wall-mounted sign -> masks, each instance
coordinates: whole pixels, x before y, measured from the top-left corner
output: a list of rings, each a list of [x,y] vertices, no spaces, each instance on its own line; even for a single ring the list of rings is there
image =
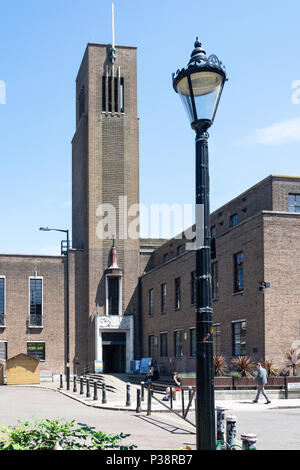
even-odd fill
[[[103,361],[95,360],[94,363],[94,369],[95,373],[103,373]]]

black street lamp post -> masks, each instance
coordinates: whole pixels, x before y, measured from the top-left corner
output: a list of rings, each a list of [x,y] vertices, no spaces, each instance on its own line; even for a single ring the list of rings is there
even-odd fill
[[[66,261],[66,376],[67,390],[71,389],[70,388],[70,330],[69,323],[70,319],[69,296],[69,229],[56,229],[45,227],[40,227],[39,231],[54,231],[66,233],[67,238]]]
[[[208,128],[212,125],[226,78],[225,68],[215,55],[206,56],[197,37],[194,49],[187,67],[177,71],[173,76],[173,87],[180,96],[186,109],[192,127],[196,133],[196,263],[196,393],[196,412],[197,450],[216,450],[215,425],[214,380],[213,353],[212,295],[211,274],[211,247],[209,193]]]

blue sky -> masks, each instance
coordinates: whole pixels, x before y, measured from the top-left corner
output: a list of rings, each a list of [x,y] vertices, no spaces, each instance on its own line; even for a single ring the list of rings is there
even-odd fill
[[[225,63],[229,79],[223,93],[214,125],[210,131],[211,210],[217,208],[270,174],[300,175],[299,155],[300,137],[300,93],[299,30],[300,2],[296,0],[279,1],[275,0],[243,2],[236,0],[205,2],[197,0],[151,0],[114,0],[116,44],[138,46],[138,111],[140,119],[140,179],[141,201],[147,207],[154,203],[189,204],[194,201],[194,136],[179,98],[172,89],[171,74],[186,65],[192,51],[195,37],[199,36],[207,53],[215,53]],[[6,104],[0,104],[0,184],[1,208],[0,253],[21,253],[50,254],[59,253],[61,234],[38,232],[41,225],[71,229],[71,142],[75,127],[75,79],[87,42],[111,43],[111,0],[1,0],[0,5],[0,81],[6,85]]]

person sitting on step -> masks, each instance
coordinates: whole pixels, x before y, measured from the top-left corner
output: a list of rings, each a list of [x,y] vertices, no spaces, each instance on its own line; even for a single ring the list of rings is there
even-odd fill
[[[177,387],[178,388],[172,388],[172,391],[181,391],[182,383],[182,379],[179,377],[177,372],[174,372],[173,374],[173,378],[174,382]],[[170,387],[167,387],[165,394],[165,395],[163,398],[164,401],[168,401],[170,397],[170,393],[171,391]]]

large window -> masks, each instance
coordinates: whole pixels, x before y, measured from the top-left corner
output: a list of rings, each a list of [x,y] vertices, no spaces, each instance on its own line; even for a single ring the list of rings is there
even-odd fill
[[[244,288],[244,279],[243,258],[243,252],[240,252],[234,255],[234,292],[239,292],[243,290]]]
[[[108,277],[108,307],[109,315],[118,315],[119,313],[119,282],[120,282],[118,277]]]
[[[45,361],[45,343],[43,342],[28,342],[27,345],[27,353],[28,355],[37,359],[41,361]]]
[[[175,309],[177,310],[181,308],[181,281],[180,277],[175,279]]]
[[[196,274],[194,270],[192,273],[191,271],[191,303],[193,306],[196,302]]]
[[[165,332],[160,334],[160,357],[168,357],[168,350],[167,337],[167,333]]]
[[[152,289],[150,289],[148,295],[148,311],[149,315],[153,315],[154,313],[154,290]]]
[[[81,117],[85,112],[85,89],[86,88],[82,87],[79,94],[78,101],[78,106],[79,120]]]
[[[190,331],[190,355],[191,357],[195,357],[196,355],[196,328],[191,328]]]
[[[124,78],[104,76],[102,78],[102,111],[107,112],[124,113],[124,104],[125,100],[124,91]]]
[[[167,287],[165,283],[161,285],[161,313],[166,313],[166,289]]]
[[[0,327],[3,326],[5,326],[5,279],[4,277],[0,277]]]
[[[5,341],[0,341],[0,361],[6,361],[7,359],[7,342]]]
[[[181,330],[178,330],[174,332],[174,356],[178,358],[182,357],[183,355],[183,334]]]
[[[288,199],[288,210],[291,212],[300,212],[300,194],[289,194]]]
[[[218,264],[216,261],[214,264],[213,262],[211,266],[212,282],[212,299],[214,300],[218,299]]]
[[[232,344],[233,350],[232,352],[233,356],[241,356],[246,355],[246,321],[241,321],[237,322],[233,322],[232,325],[232,338],[233,342]]]
[[[149,356],[147,357],[152,358],[154,353],[155,336],[153,335],[149,335],[148,338],[148,350]]]
[[[213,334],[213,351],[215,355],[220,355],[221,353],[221,329],[220,324],[216,324],[212,326],[214,331]]]
[[[42,326],[43,302],[43,280],[39,278],[31,278],[30,281],[30,326]]]

